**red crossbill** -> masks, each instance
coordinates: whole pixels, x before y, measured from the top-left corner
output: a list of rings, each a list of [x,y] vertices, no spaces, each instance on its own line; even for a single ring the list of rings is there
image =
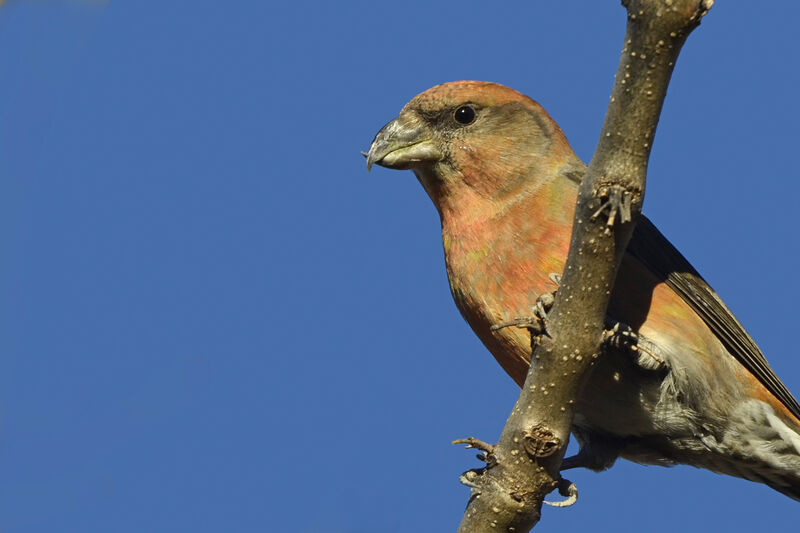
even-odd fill
[[[682,463],[767,484],[793,498],[800,499],[800,406],[772,371],[759,348],[713,290],[645,216],[640,217],[620,268],[608,310],[608,324],[621,332],[609,342],[576,403],[573,432],[582,447],[576,457],[565,459],[564,468],[580,466],[602,471],[619,456],[639,463],[666,465]],[[547,274],[562,272],[567,257],[579,181],[587,168],[573,152],[560,128],[537,102],[507,87],[487,82],[461,81],[436,86],[415,97],[375,137],[367,155],[367,165],[413,170],[440,214],[447,273],[453,298],[466,321],[509,375],[521,386],[526,376],[531,354],[531,334],[527,329],[501,326],[530,314],[536,299],[554,289]]]

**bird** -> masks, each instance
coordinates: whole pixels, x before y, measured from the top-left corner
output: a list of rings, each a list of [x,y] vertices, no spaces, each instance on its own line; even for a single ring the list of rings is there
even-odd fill
[[[669,466],[682,463],[764,484],[800,502],[800,405],[770,367],[758,346],[708,283],[644,215],[640,216],[621,262],[605,320],[611,334],[576,403],[572,431],[580,446],[577,455],[564,459],[562,469],[581,467],[602,472],[620,457],[640,464]],[[512,325],[525,323],[544,296],[558,290],[550,273],[562,273],[568,252],[579,183],[587,168],[571,148],[562,130],[538,102],[511,88],[493,82],[457,81],[436,85],[413,98],[375,136],[366,155],[367,171],[374,165],[413,172],[432,201],[440,217],[446,270],[453,299],[463,318],[511,378],[521,387],[527,375],[532,351],[531,329]]]

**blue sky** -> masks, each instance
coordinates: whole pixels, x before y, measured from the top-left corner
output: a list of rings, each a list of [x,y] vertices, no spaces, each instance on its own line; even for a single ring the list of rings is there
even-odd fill
[[[360,151],[409,98],[435,84],[461,78],[502,82],[538,99],[561,125],[579,156],[588,160],[596,143],[621,45],[625,15],[617,1],[447,2],[139,2],[81,3],[10,0],[0,9],[0,355],[0,530],[7,532],[138,532],[142,531],[354,533],[454,530],[469,494],[456,477],[479,462],[449,441],[469,434],[494,441],[516,397],[516,389],[462,321],[448,294],[436,213],[411,173],[376,169],[368,175]],[[756,339],[789,389],[800,394],[800,359],[794,338],[798,297],[797,166],[798,4],[775,0],[766,11],[744,2],[719,2],[688,42],[673,79],[652,154],[645,210],[719,292]],[[796,528],[797,504],[764,487],[686,467],[668,469],[620,463],[607,473],[573,472],[582,499],[570,510],[546,509],[541,531],[576,530],[580,527],[652,532]]]

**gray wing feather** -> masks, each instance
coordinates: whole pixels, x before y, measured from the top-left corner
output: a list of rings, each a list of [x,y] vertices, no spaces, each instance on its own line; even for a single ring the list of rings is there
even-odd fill
[[[732,355],[743,365],[777,398],[800,420],[800,405],[770,367],[761,351],[747,332],[715,292],[682,255],[645,216],[640,216],[633,235],[627,249],[628,253],[635,257],[669,286],[699,315]]]

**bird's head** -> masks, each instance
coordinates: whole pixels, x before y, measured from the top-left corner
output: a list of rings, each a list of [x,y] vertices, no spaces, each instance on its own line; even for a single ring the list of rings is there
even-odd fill
[[[463,204],[464,194],[476,199],[501,200],[538,186],[561,173],[583,166],[572,151],[559,127],[538,103],[517,91],[496,83],[471,81],[457,81],[436,86],[418,95],[407,104],[396,118],[384,126],[375,137],[366,156],[368,170],[373,164],[396,169],[412,169],[441,213],[448,204]]]

